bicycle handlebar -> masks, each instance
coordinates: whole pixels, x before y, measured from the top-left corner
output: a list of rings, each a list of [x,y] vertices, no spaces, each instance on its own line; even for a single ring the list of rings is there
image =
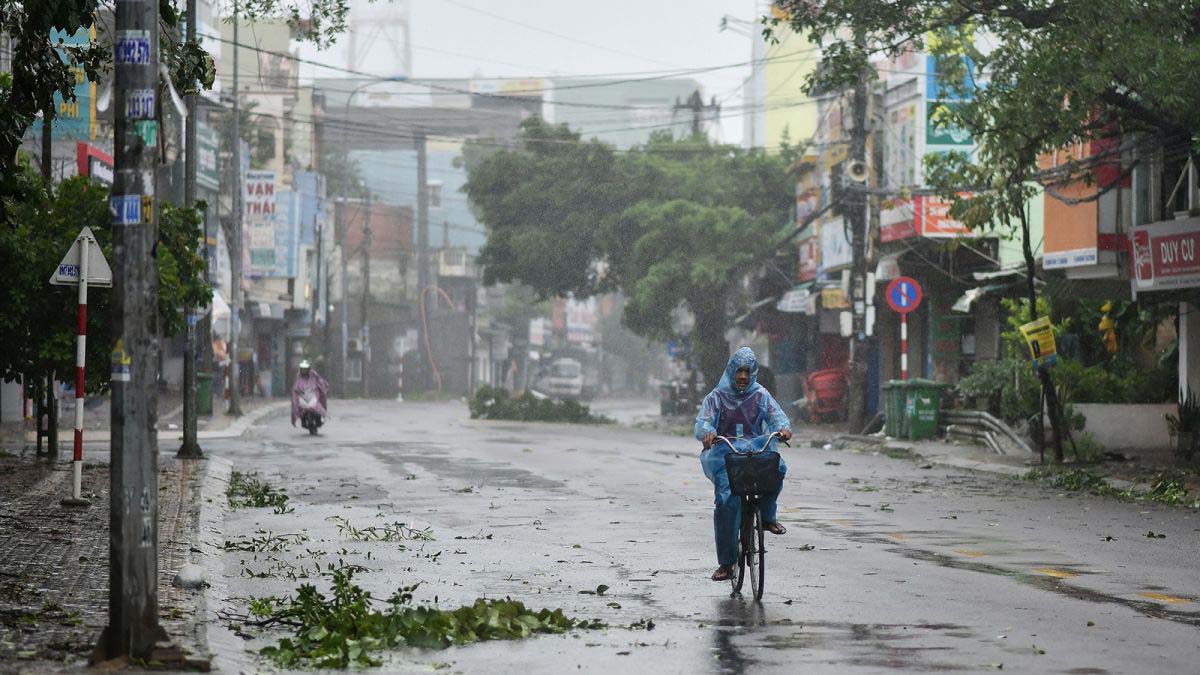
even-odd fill
[[[751,451],[751,453],[740,453],[729,438],[722,436],[716,436],[713,442],[719,441],[724,442],[733,452],[741,454],[751,454],[754,452],[762,452],[768,447],[772,439],[776,439],[781,443],[790,448],[790,444],[782,437],[781,432],[775,431],[777,432],[772,432],[767,435],[767,440],[763,447],[763,450],[755,451]]]

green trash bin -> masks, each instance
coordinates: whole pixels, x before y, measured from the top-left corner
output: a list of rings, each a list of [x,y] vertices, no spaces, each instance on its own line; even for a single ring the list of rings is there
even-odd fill
[[[905,415],[907,437],[911,440],[922,440],[936,437],[938,428],[941,394],[947,385],[923,379],[915,379],[905,382]]]
[[[894,438],[903,438],[907,436],[906,403],[907,383],[900,380],[891,380],[881,386],[884,393],[885,417],[885,432],[887,436]]]
[[[209,373],[197,372],[195,376],[196,382],[196,407],[198,415],[211,415],[213,410],[212,399],[212,375]]]

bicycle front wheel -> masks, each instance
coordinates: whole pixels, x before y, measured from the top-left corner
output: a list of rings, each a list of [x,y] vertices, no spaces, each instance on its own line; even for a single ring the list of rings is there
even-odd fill
[[[743,525],[739,527],[739,535],[738,539],[739,547],[736,564],[733,570],[733,574],[730,578],[732,589],[731,596],[735,596],[740,593],[745,581],[746,561],[743,555],[746,540],[744,535],[745,527],[743,518]]]

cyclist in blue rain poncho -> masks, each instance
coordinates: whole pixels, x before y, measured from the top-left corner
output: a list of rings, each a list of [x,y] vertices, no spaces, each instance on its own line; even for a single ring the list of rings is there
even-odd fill
[[[738,554],[738,526],[741,516],[741,500],[731,494],[725,463],[725,455],[733,451],[724,442],[715,442],[718,436],[730,438],[740,451],[748,450],[754,437],[778,431],[785,441],[791,437],[790,420],[768,391],[757,383],[758,367],[757,360],[751,348],[742,347],[733,354],[717,387],[705,397],[695,423],[695,437],[703,443],[701,462],[705,476],[713,483],[715,496],[714,527],[719,568],[712,574],[712,581],[723,581],[729,579]],[[776,535],[784,534],[785,528],[777,522],[776,509],[777,494],[761,496],[760,507],[764,528]],[[786,475],[786,467],[781,461],[780,472]]]

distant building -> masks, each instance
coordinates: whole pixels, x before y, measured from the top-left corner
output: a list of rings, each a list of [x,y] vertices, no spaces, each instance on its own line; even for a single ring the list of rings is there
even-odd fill
[[[696,80],[687,78],[645,80],[629,79],[553,79],[553,88],[545,103],[545,120],[556,124],[564,123],[587,139],[596,138],[624,149],[646,142],[653,132],[666,130],[677,136],[688,135],[691,129],[691,113],[682,113],[675,107],[685,105],[690,96],[702,89]],[[715,120],[708,117],[705,121],[706,130],[715,128]]]

